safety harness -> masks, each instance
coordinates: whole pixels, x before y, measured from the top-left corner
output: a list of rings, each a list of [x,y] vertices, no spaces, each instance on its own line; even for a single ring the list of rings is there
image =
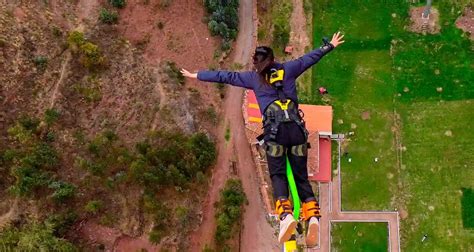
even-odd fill
[[[294,122],[302,129],[307,139],[308,133],[305,127],[303,118],[304,116],[303,112],[298,108],[296,103],[290,99],[287,98],[283,91],[283,86],[284,70],[280,69],[272,68],[269,73],[267,77],[269,83],[278,93],[279,98],[271,103],[264,111],[263,119],[263,123],[264,131],[267,136],[266,141],[275,141],[278,132],[279,126],[282,123]],[[263,139],[263,134],[257,138],[259,141]]]

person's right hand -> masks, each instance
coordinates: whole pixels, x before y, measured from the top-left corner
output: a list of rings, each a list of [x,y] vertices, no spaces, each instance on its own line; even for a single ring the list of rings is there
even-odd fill
[[[197,78],[197,73],[192,73],[183,68],[183,69],[180,70],[180,71],[183,75],[184,76],[190,78]]]

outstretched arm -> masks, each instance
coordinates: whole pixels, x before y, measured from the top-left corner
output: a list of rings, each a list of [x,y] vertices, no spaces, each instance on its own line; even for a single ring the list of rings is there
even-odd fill
[[[192,73],[182,68],[181,72],[185,77],[196,78],[202,81],[211,82],[216,82],[221,83],[230,84],[234,86],[242,87],[250,89],[253,89],[253,72],[241,72],[219,71],[200,71],[197,73]]]
[[[295,60],[284,63],[287,70],[287,74],[288,74],[296,78],[300,75],[310,67],[318,62],[324,55],[328,53],[336,47],[341,44],[345,42],[341,39],[345,36],[338,32],[333,35],[330,43],[324,45],[319,48],[314,50]]]

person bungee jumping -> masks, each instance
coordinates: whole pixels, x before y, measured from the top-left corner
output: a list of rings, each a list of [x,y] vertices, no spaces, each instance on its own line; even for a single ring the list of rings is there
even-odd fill
[[[324,44],[320,47],[295,60],[282,63],[276,62],[271,48],[264,46],[257,47],[253,56],[253,63],[255,71],[238,72],[222,71],[200,71],[196,73],[192,73],[184,69],[180,71],[185,77],[196,78],[202,81],[223,83],[254,90],[260,110],[263,116],[263,126],[264,132],[262,136],[266,151],[266,156],[273,188],[273,193],[276,200],[276,208],[280,221],[280,229],[278,240],[281,244],[289,239],[295,230],[297,223],[293,216],[291,203],[288,198],[289,197],[288,180],[286,174],[286,163],[287,157],[292,169],[299,197],[303,203],[303,218],[308,224],[306,240],[307,247],[317,245],[320,215],[319,206],[308,179],[307,166],[308,132],[305,127],[304,121],[298,107],[298,99],[295,81],[299,76],[337,46],[345,42],[341,39],[345,36],[337,32],[332,37],[331,41],[324,39]]]

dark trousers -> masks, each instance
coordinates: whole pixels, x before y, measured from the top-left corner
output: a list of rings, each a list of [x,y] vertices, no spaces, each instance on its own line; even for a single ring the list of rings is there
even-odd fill
[[[274,196],[275,200],[282,197],[289,198],[289,185],[286,172],[286,158],[288,157],[292,170],[296,184],[300,200],[304,202],[311,198],[315,197],[308,179],[307,166],[307,140],[302,129],[295,123],[292,122],[290,123],[283,123],[279,125],[278,133],[275,141],[267,141],[267,149],[266,154],[271,179],[273,187]]]

